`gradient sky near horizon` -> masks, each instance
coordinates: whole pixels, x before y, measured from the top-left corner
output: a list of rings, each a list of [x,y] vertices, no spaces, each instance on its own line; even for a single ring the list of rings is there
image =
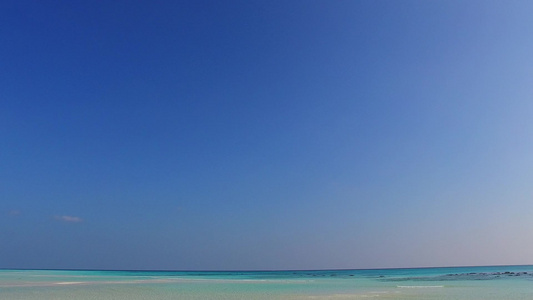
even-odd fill
[[[362,268],[514,264],[533,264],[533,1],[14,1],[0,1],[0,268],[58,268],[207,270]]]

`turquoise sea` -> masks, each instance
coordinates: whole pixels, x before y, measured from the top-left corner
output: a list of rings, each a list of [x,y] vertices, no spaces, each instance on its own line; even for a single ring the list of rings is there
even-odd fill
[[[37,299],[41,300],[78,299],[82,300],[97,299],[276,299],[364,299],[368,298],[385,299],[455,299],[460,300],[485,299],[533,299],[533,266],[502,266],[396,269],[298,271],[242,271],[224,272],[126,271],[66,270],[0,270],[0,299]]]

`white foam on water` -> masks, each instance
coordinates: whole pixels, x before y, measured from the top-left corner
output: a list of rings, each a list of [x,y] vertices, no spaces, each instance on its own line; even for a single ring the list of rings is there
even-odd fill
[[[370,295],[366,294],[334,294],[332,295],[319,295],[309,296],[308,299],[348,299],[367,298],[373,298],[380,297],[380,295],[378,294],[374,294]]]
[[[54,284],[59,285],[69,285],[78,284],[82,284],[85,282],[57,282]]]
[[[431,286],[396,286],[399,288],[442,288],[445,286],[439,285],[435,285]]]

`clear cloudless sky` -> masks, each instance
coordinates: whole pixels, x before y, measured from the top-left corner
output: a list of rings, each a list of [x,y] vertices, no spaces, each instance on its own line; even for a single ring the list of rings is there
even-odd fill
[[[0,1],[0,268],[66,268],[211,270],[361,268],[513,264],[533,264],[533,1],[520,1],[311,1],[5,1]]]

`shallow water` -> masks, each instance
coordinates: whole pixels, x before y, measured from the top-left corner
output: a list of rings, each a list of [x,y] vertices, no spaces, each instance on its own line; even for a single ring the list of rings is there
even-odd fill
[[[433,268],[411,269],[351,270],[305,271],[237,272],[159,272],[137,271],[90,271],[36,270],[0,270],[0,299],[38,299],[42,300],[77,299],[85,300],[94,299],[287,299],[365,299],[369,298],[384,299],[454,299],[461,300],[484,299],[533,299],[533,266],[498,266],[490,267]]]

